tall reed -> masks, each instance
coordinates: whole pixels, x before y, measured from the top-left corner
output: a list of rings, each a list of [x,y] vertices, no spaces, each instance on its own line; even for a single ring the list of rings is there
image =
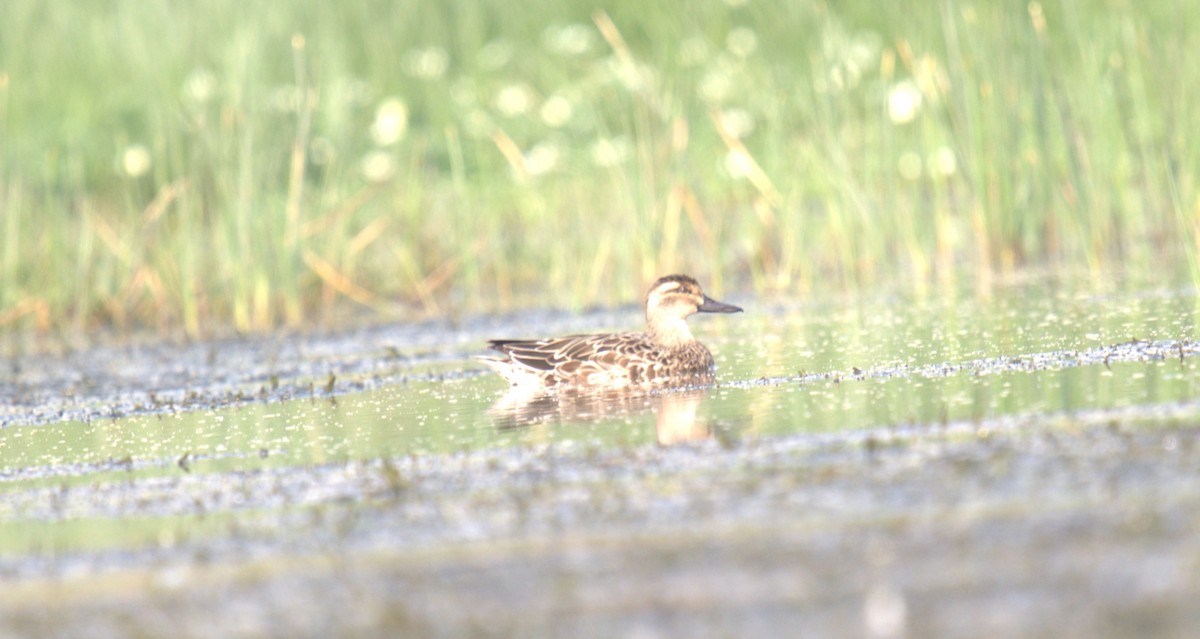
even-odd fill
[[[629,301],[656,274],[689,270],[719,289],[740,286],[792,294],[901,279],[919,286],[963,280],[981,282],[1032,265],[1102,273],[1121,268],[1155,269],[1194,281],[1200,271],[1200,159],[1188,133],[1200,129],[1200,85],[1180,76],[1196,62],[1200,36],[1186,27],[1200,17],[1195,4],[943,3],[920,10],[870,2],[704,2],[681,12],[673,2],[608,7],[534,0],[517,13],[496,2],[451,8],[412,1],[389,6],[366,2],[250,6],[225,0],[184,4],[121,0],[101,6],[12,0],[0,10],[0,327],[60,330],[151,325],[200,335],[215,327],[257,330],[316,321],[348,306],[393,316],[487,311],[529,305],[586,305]]]

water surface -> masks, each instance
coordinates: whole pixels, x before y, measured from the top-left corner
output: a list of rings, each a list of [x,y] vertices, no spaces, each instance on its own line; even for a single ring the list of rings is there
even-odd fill
[[[955,423],[987,425],[1024,417],[1071,419],[1125,408],[1152,421],[1176,420],[1198,412],[1191,404],[1200,382],[1192,345],[1196,300],[1194,291],[1146,291],[1078,294],[1035,282],[982,297],[972,293],[921,300],[895,295],[811,302],[733,299],[747,310],[738,316],[692,318],[694,333],[716,353],[720,383],[714,387],[616,397],[537,398],[531,402],[506,395],[505,383],[472,360],[487,337],[525,337],[592,330],[626,330],[640,325],[638,309],[593,315],[514,315],[505,323],[408,339],[401,333],[376,345],[378,353],[361,354],[363,374],[324,375],[320,363],[349,355],[334,350],[313,355],[308,391],[289,401],[256,402],[255,393],[279,382],[273,374],[238,387],[247,400],[212,410],[143,409],[127,417],[9,426],[0,431],[0,518],[22,523],[0,539],[0,553],[22,553],[45,546],[48,537],[56,549],[119,545],[197,527],[176,509],[148,504],[138,526],[106,526],[103,503],[85,513],[34,508],[29,505],[59,490],[152,482],[206,474],[236,483],[237,473],[355,461],[464,454],[478,451],[551,446],[611,450],[714,441],[728,448],[771,438],[898,429],[916,432]],[[1126,352],[1120,344],[1173,343],[1171,347]],[[272,504],[250,504],[246,509],[272,509]],[[239,349],[235,341],[220,348]]]

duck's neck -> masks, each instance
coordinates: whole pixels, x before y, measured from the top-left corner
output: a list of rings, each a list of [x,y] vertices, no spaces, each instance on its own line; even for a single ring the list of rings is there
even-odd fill
[[[654,318],[647,316],[648,332],[654,342],[664,347],[673,349],[685,346],[695,341],[686,321],[684,318],[662,317]]]

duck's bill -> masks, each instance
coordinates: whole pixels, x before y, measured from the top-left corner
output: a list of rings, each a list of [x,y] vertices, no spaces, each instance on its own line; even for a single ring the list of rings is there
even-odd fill
[[[727,304],[717,301],[705,296],[702,304],[698,307],[698,311],[710,313],[728,313],[743,312],[742,308],[733,305]]]

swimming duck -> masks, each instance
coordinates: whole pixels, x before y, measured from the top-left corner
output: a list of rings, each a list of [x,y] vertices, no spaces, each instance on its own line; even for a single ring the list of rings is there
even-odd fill
[[[650,287],[645,300],[647,330],[643,332],[577,335],[537,340],[490,340],[489,347],[503,355],[478,358],[514,386],[540,387],[609,388],[658,385],[679,386],[712,382],[716,365],[709,350],[691,334],[685,319],[695,313],[741,313],[741,308],[714,300],[705,295],[695,278],[685,275],[670,275],[659,279]]]

